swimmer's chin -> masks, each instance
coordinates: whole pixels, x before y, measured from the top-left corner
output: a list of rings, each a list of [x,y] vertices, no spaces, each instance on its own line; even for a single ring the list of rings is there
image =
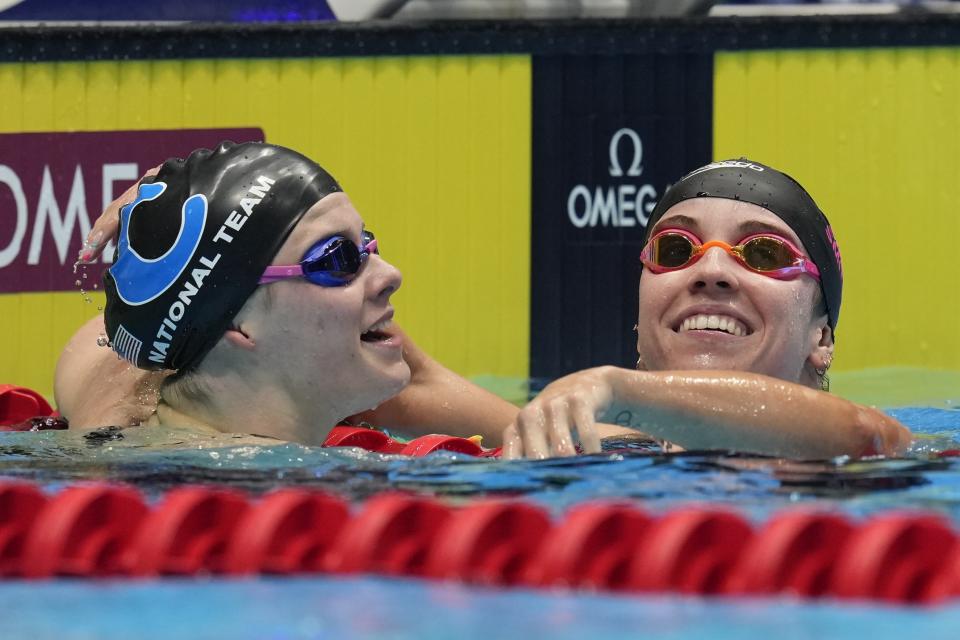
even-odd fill
[[[393,380],[393,384],[387,396],[381,401],[385,401],[396,396],[410,386],[412,379],[411,369],[403,359],[397,366],[398,371],[396,376]]]
[[[697,353],[682,357],[675,357],[669,358],[665,365],[664,370],[681,371],[697,371],[701,370],[718,371],[744,371],[748,369],[742,363],[737,360],[719,354],[707,353]]]
[[[368,400],[365,407],[355,409],[354,414],[359,414],[375,410],[381,405],[398,396],[408,388],[409,388],[412,380],[411,370],[404,360],[402,360],[395,365],[397,371],[386,380],[380,387],[380,392],[374,400]]]

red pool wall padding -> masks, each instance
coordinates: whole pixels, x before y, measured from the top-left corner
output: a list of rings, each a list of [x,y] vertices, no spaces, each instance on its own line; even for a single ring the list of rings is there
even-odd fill
[[[806,598],[841,598],[907,604],[934,604],[960,595],[960,538],[945,518],[927,513],[890,513],[857,523],[841,515],[797,509],[780,512],[757,529],[736,512],[690,506],[656,516],[633,504],[598,502],[579,505],[554,522],[543,508],[523,501],[487,499],[454,508],[433,499],[395,493],[379,494],[354,511],[340,498],[314,491],[286,488],[255,499],[231,490],[191,486],[170,491],[153,507],[131,487],[104,484],[74,485],[50,497],[29,483],[0,483],[0,577],[8,579],[186,576],[206,575],[375,574],[429,578],[485,585],[732,596],[787,595]]]

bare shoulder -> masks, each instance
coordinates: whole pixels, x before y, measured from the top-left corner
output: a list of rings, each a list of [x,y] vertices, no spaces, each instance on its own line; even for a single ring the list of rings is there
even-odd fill
[[[108,425],[128,426],[141,423],[154,413],[158,399],[159,385],[167,374],[162,372],[150,372],[137,369],[118,357],[109,347],[98,345],[98,337],[104,334],[103,316],[98,315],[81,326],[64,347],[55,369],[54,392],[58,408],[68,419],[72,428],[87,428]]]

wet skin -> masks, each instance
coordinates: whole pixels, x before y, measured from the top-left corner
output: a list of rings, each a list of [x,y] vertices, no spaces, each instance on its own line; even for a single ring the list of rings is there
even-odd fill
[[[638,336],[637,349],[641,361],[647,370],[694,370],[698,369],[748,371],[794,382],[814,384],[813,369],[822,367],[832,356],[832,339],[824,310],[819,304],[819,284],[814,278],[804,274],[789,280],[779,280],[746,269],[732,256],[719,247],[711,247],[697,262],[686,268],[659,274],[644,270],[639,285]],[[802,244],[790,228],[776,215],[756,205],[722,198],[697,198],[682,202],[671,208],[652,231],[678,227],[693,233],[703,242],[719,239],[734,246],[750,234],[767,231],[783,236],[805,252]],[[732,319],[747,334],[740,336],[718,329],[685,329],[683,320],[701,315]]]
[[[397,394],[410,381],[410,370],[403,358],[401,338],[392,327],[393,308],[389,300],[402,283],[401,273],[379,255],[370,255],[354,280],[345,286],[333,287],[318,286],[300,277],[261,286],[254,296],[261,298],[251,311],[238,315],[238,328],[255,342],[261,366],[276,373],[275,383],[300,406],[309,406],[322,399],[333,413],[344,416],[368,409]],[[274,265],[296,265],[314,243],[341,234],[359,245],[363,228],[363,220],[344,193],[336,193],[325,197],[307,212],[273,260]],[[271,297],[265,305],[264,296]]]

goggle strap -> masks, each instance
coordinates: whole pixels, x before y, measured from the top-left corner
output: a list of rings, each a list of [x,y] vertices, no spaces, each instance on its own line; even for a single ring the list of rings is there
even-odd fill
[[[268,266],[265,270],[258,284],[268,284],[283,279],[302,276],[304,273],[301,265],[281,265],[279,266]]]
[[[799,258],[797,265],[804,273],[808,273],[814,276],[819,279],[821,276],[819,269],[811,260],[803,258]]]

